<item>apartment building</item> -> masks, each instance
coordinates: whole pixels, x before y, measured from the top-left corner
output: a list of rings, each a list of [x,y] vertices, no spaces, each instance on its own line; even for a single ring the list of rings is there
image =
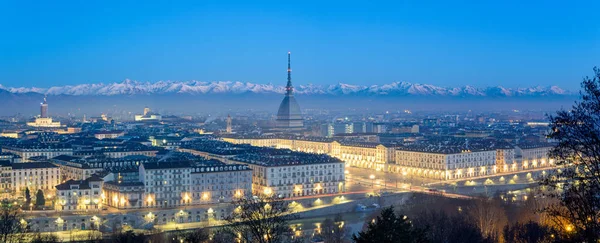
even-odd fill
[[[98,211],[102,209],[102,202],[103,204],[102,196],[103,180],[97,176],[92,176],[84,180],[75,180],[71,179],[55,186],[56,190],[55,195],[56,201],[55,206],[55,210],[60,211]]]
[[[192,204],[191,185],[192,182],[191,175],[192,168],[190,163],[186,161],[176,161],[172,162],[168,162],[144,163],[139,166],[139,176],[141,181],[145,187],[145,199],[146,206],[153,207],[170,207],[188,205]]]
[[[27,187],[32,193],[40,189],[44,191],[47,196],[51,192],[53,195],[56,185],[61,184],[61,176],[59,167],[51,163],[45,162],[32,162],[28,163],[16,163],[12,164],[12,187],[16,195],[21,195]]]

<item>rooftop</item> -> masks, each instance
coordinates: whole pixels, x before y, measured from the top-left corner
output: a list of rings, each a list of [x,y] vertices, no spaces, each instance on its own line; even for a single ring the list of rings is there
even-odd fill
[[[202,152],[219,155],[231,155],[233,160],[247,163],[271,166],[278,166],[300,164],[336,163],[342,161],[338,159],[324,154],[317,154],[298,152],[287,149],[278,149],[266,147],[259,147],[246,144],[233,144],[217,140],[197,140],[186,144],[182,147]]]
[[[190,168],[191,164],[187,161],[172,161],[168,162],[159,162],[143,163],[144,169],[147,170],[167,169],[176,168]]]
[[[57,166],[51,163],[47,162],[30,162],[28,163],[13,163],[12,166],[13,170],[26,169],[32,169],[51,168],[58,168]]]

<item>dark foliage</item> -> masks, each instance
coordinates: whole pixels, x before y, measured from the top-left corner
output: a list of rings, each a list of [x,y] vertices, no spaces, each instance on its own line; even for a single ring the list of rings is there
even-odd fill
[[[25,235],[28,231],[25,225],[21,224],[22,217],[20,209],[10,204],[4,204],[4,202],[0,208],[0,242],[9,243],[23,242]]]
[[[147,242],[148,237],[142,234],[137,234],[134,232],[130,230],[131,231],[119,232],[117,233],[112,236],[110,240],[111,243],[142,243]]]
[[[571,109],[558,111],[556,115],[549,117],[553,126],[549,137],[559,143],[551,152],[551,156],[556,160],[556,164],[563,166],[554,173],[543,180],[542,185],[549,189],[548,196],[557,202],[546,207],[542,210],[551,218],[555,228],[567,233],[573,241],[599,242],[600,238],[600,192],[600,69],[594,68],[595,77],[585,77],[582,83],[581,100],[575,103]]]
[[[428,239],[432,242],[447,243],[467,243],[490,242],[492,241],[485,239],[481,233],[479,228],[464,214],[457,213],[452,215],[440,210],[438,211],[432,210],[430,211],[425,211],[418,213],[416,217],[412,218],[414,226],[423,230]]]
[[[44,194],[42,190],[38,190],[36,194],[36,206],[44,206],[45,204],[45,199]]]
[[[220,233],[237,239],[241,242],[250,242],[267,243],[292,242],[294,237],[289,226],[289,222],[298,217],[292,211],[287,202],[276,196],[261,196],[259,197],[250,197],[238,199],[231,203],[234,209],[231,215],[226,218],[228,224]]]
[[[197,229],[190,232],[184,234],[183,237],[184,242],[191,243],[204,243],[209,242],[210,238],[209,230],[205,229]]]
[[[31,243],[55,243],[62,242],[57,235],[51,234],[47,234],[35,233],[30,242]]]
[[[355,243],[416,243],[429,242],[422,230],[415,228],[405,215],[396,215],[393,207],[389,207],[382,210],[379,216],[369,223],[366,230],[355,235],[352,237]]]
[[[320,229],[320,236],[325,242],[330,243],[341,243],[346,242],[345,240],[346,234],[346,230],[343,224],[343,219],[341,215],[336,215],[334,219],[326,218],[322,223]]]
[[[518,243],[549,243],[555,240],[552,230],[548,227],[543,226],[533,221],[528,221],[530,222],[524,224],[518,223],[511,226],[506,226],[504,229],[504,236],[505,242]]]
[[[25,203],[26,207],[27,205],[28,207],[31,202],[31,194],[29,188],[27,187],[25,191],[25,201],[26,199]]]

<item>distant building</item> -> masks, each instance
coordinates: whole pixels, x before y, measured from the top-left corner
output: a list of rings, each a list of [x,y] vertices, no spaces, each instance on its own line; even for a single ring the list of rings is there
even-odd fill
[[[30,158],[39,157],[52,158],[61,155],[73,155],[73,150],[70,145],[62,144],[58,143],[54,144],[32,143],[26,143],[24,144],[16,144],[12,145],[2,146],[2,151],[11,153],[16,155],[20,157],[22,162],[29,162]]]
[[[125,132],[123,131],[99,131],[95,133],[94,132],[94,137],[101,140],[104,139],[111,139],[120,137],[125,135]]]
[[[334,134],[346,134],[353,133],[353,124],[347,123],[335,123],[333,126]]]
[[[353,133],[366,133],[367,131],[367,127],[365,122],[355,122],[351,125],[353,126],[352,132],[353,130]]]
[[[302,130],[304,125],[301,111],[299,106],[293,94],[293,88],[291,78],[290,53],[288,52],[288,79],[286,87],[286,94],[279,107],[277,115],[276,124],[277,129],[287,131],[295,131]]]
[[[383,123],[374,123],[372,129],[374,133],[386,133],[388,132],[388,128],[387,124]]]
[[[158,149],[142,145],[137,146],[114,147],[108,146],[99,150],[102,154],[108,158],[123,158],[128,156],[143,155],[141,156],[155,157],[158,152]]]
[[[1,132],[0,133],[0,137],[14,138],[17,139],[22,137],[26,134],[22,131],[9,131],[5,130]]]
[[[231,132],[232,134],[232,119],[230,115],[228,115],[227,118],[226,122],[227,124],[226,128],[226,132],[230,134]]]
[[[54,120],[48,116],[48,104],[46,98],[44,98],[44,100],[40,107],[40,116],[36,118],[35,119],[35,120],[31,122],[27,122],[27,125],[32,127],[53,128],[57,128],[62,126],[60,122],[56,121],[52,121]]]
[[[332,124],[326,123],[325,124],[321,124],[320,129],[320,136],[325,137],[332,137],[334,134],[334,128]]]
[[[135,115],[134,119],[135,121],[152,122],[157,122],[161,121],[162,117],[161,115],[157,113],[153,113],[148,107],[145,107],[144,110],[143,114],[139,115]]]
[[[176,149],[181,145],[182,137],[170,136],[151,136],[149,139],[151,143],[152,146],[158,147],[162,147],[169,150]]]
[[[434,126],[439,125],[439,119],[427,118],[428,119],[423,119],[423,125],[426,126]]]
[[[45,97],[44,96],[44,100],[40,107],[40,117],[43,118],[48,118],[48,105]]]
[[[61,129],[57,130],[54,131],[58,134],[72,134],[79,133],[83,130],[79,127],[67,127],[67,129],[65,130]]]

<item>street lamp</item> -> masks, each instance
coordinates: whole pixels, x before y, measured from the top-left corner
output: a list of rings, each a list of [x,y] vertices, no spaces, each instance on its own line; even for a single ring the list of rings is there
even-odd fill
[[[572,225],[566,225],[565,230],[570,233],[571,231],[572,233],[573,229]]]
[[[267,187],[265,188],[264,189],[264,193],[266,196],[270,196],[272,192],[272,189],[271,189]]]
[[[369,177],[372,181],[372,186],[374,189],[374,181],[375,177],[372,173]]]

